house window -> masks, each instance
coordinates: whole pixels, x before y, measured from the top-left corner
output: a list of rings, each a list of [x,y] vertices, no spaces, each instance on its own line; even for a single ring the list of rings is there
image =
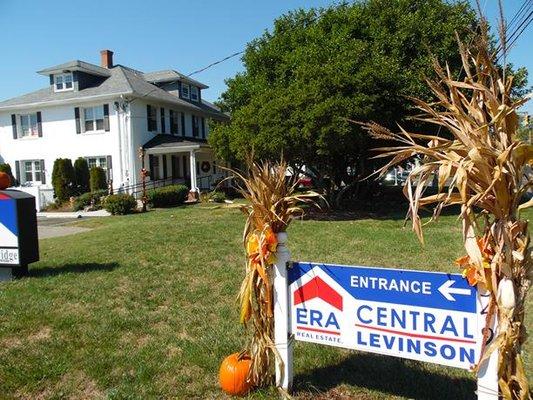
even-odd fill
[[[90,171],[92,168],[99,167],[103,169],[103,170],[107,172],[107,158],[104,156],[99,156],[95,157],[88,157],[86,158],[88,165]]]
[[[72,90],[73,88],[73,78],[72,73],[67,73],[65,74],[60,74],[54,75],[54,89],[56,92]]]
[[[24,183],[34,183],[42,181],[41,172],[41,162],[38,160],[27,160],[23,161],[24,175]]]
[[[198,87],[194,86],[191,86],[190,95],[191,100],[198,101],[199,97],[198,91]]]
[[[104,130],[104,113],[103,106],[96,106],[92,107],[84,108],[84,126],[86,132],[93,131],[100,131]]]
[[[192,116],[192,125],[193,137],[198,137],[199,133],[199,119],[197,116],[193,115]]]
[[[20,115],[21,130],[20,131],[20,137],[29,137],[38,136],[38,126],[37,113],[33,114]]]
[[[187,84],[182,84],[182,97],[186,99],[189,99],[190,97],[190,86]]]
[[[153,106],[149,106],[147,107],[148,115],[148,131],[152,132],[157,130],[157,108]]]

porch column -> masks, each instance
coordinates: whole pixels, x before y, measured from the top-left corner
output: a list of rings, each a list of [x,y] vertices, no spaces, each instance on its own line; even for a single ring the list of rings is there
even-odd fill
[[[190,183],[191,189],[190,191],[194,193],[198,193],[197,175],[196,172],[196,152],[195,150],[191,150],[189,159],[190,159],[190,163],[189,167],[190,171]]]

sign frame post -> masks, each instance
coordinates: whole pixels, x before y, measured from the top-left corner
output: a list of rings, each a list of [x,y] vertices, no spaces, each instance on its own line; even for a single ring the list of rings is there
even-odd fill
[[[477,376],[477,389],[476,391],[478,400],[499,400],[498,369],[498,349],[495,349],[487,360],[484,361],[480,366]],[[490,295],[486,290],[484,292],[478,291],[478,298],[481,310],[489,309]],[[487,347],[497,334],[496,330],[497,324],[497,320],[494,316],[489,328],[491,333],[486,344]],[[485,314],[481,312],[478,316],[482,325],[485,321]]]
[[[277,353],[280,358],[275,366],[276,386],[288,391],[292,390],[293,376],[293,341],[290,335],[290,324],[289,293],[287,267],[290,261],[290,254],[289,250],[286,246],[288,236],[286,232],[281,232],[276,234],[278,243],[277,247],[276,258],[274,265],[274,340]]]

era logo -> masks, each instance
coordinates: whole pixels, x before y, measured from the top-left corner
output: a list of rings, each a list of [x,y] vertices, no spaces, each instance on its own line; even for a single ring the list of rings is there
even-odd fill
[[[313,299],[318,298],[341,312],[343,309],[343,297],[330,286],[320,277],[316,276],[308,282],[294,291],[293,296],[293,305],[296,306],[300,304],[305,303]],[[296,308],[296,321],[298,328],[327,333],[327,331],[320,331],[319,328],[340,330],[340,326],[338,321],[334,312],[327,312],[303,306]],[[307,326],[308,328],[302,327]]]
[[[339,324],[334,313],[330,312],[327,318],[321,311],[312,309],[308,310],[304,308],[296,308],[296,320],[297,324],[306,325],[323,328],[337,328],[335,329],[340,330]]]

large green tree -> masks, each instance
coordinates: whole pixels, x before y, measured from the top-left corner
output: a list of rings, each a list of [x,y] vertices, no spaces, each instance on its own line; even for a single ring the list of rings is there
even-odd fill
[[[475,28],[477,21],[475,13],[466,1],[451,3],[441,0],[369,0],[364,2],[336,5],[325,9],[297,10],[275,20],[273,29],[247,45],[243,58],[245,71],[226,81],[228,89],[221,97],[220,106],[232,115],[231,123],[215,125],[209,139],[219,156],[229,161],[243,160],[252,150],[257,158],[279,158],[282,153],[292,166],[306,165],[313,168],[321,176],[327,176],[338,185],[341,181],[348,182],[368,172],[373,167],[368,163],[369,138],[352,120],[363,121],[374,120],[386,126],[391,126],[412,114],[410,102],[405,96],[426,98],[430,95],[423,78],[432,74],[432,57],[448,62],[451,68],[459,72],[460,60],[455,39],[455,31],[463,38],[468,37]]]

